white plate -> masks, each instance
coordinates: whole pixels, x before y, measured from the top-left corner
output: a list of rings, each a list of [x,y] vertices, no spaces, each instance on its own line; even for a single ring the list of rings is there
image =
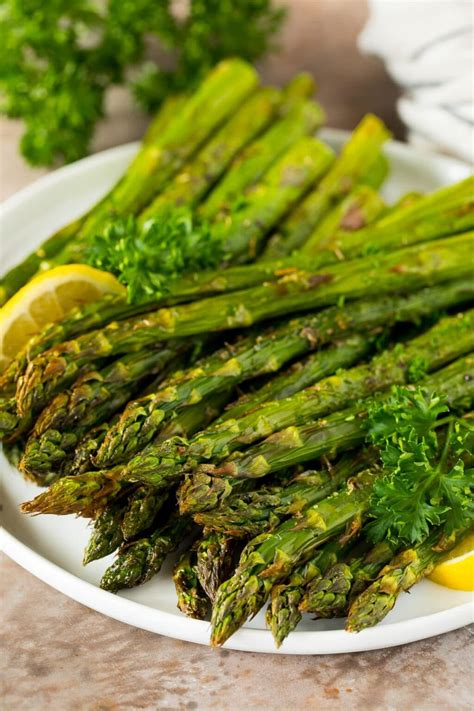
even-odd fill
[[[1,454],[0,464],[3,506],[1,544],[9,556],[39,578],[82,604],[128,624],[172,637],[203,644],[208,644],[209,623],[188,619],[178,611],[168,563],[160,574],[143,586],[115,595],[102,591],[98,586],[102,573],[113,557],[97,561],[84,568],[81,563],[82,553],[88,537],[87,522],[81,519],[49,516],[27,517],[19,513],[18,505],[38,493],[37,487],[24,481]],[[106,191],[115,181],[136,151],[136,143],[104,152],[59,170],[41,179],[9,200],[3,207],[1,231],[5,254],[2,260],[5,270],[15,264],[56,229],[78,215]],[[302,654],[340,653],[389,647],[421,639],[460,627],[474,620],[473,596],[469,593],[452,591],[424,580],[408,595],[403,595],[392,612],[380,626],[355,635],[344,632],[341,621],[312,621],[306,618],[283,644],[279,653]],[[391,143],[385,150],[392,163],[392,173],[383,192],[390,201],[409,190],[430,190],[466,177],[469,169],[456,161],[413,150],[399,143]],[[254,652],[275,652],[273,641],[261,614],[231,638],[225,647]],[[327,130],[321,136],[336,148],[348,137],[344,132]]]

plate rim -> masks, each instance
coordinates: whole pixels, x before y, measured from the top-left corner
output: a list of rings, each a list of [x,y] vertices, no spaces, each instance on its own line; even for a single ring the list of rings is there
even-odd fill
[[[457,629],[474,621],[474,600],[438,612],[365,630],[357,635],[340,630],[294,631],[277,651],[270,631],[250,628],[241,629],[229,639],[223,648],[241,651],[276,654],[306,654],[311,655],[359,652],[385,648],[413,642]],[[2,526],[0,530],[0,548],[7,556],[36,577],[80,604],[121,622],[156,633],[182,640],[205,645],[209,644],[209,623],[174,614],[118,595],[112,595],[61,567],[36,551]],[[129,142],[87,157],[42,176],[10,197],[1,205],[0,212],[2,219],[42,191],[50,189],[65,178],[80,174],[107,160],[132,158],[140,142]],[[458,159],[440,155],[393,140],[387,143],[387,154],[412,160],[417,158],[427,160],[440,169],[455,170],[460,176],[470,174],[469,166]],[[325,140],[340,142],[346,139],[351,132],[340,129],[325,128],[318,135]]]
[[[239,629],[222,648],[240,651],[276,654],[300,654],[311,655],[353,653],[387,648],[414,642],[454,630],[474,622],[474,602],[470,601],[439,612],[364,630],[356,635],[342,630],[293,631],[280,649],[276,649],[270,631],[250,628]],[[103,590],[59,566],[28,546],[2,526],[0,530],[0,548],[8,557],[42,581],[80,604],[117,621],[155,633],[186,641],[209,646],[210,622],[191,619],[158,609]]]

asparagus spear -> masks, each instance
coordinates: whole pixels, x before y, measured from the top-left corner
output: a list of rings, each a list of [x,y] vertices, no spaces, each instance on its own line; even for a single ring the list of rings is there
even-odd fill
[[[75,476],[89,471],[93,468],[92,460],[104,439],[109,428],[114,421],[116,421],[116,416],[114,418],[90,429],[88,433],[79,441],[75,448],[67,465],[67,474]]]
[[[415,342],[403,357],[401,350],[376,359],[373,363],[353,369],[344,376],[338,375],[281,401],[273,401],[252,409],[250,413],[237,419],[228,419],[217,425],[214,432],[206,432],[196,438],[189,448],[189,455],[198,459],[222,458],[243,445],[248,445],[279,429],[340,409],[359,397],[364,397],[393,383],[405,382],[412,372],[412,361],[431,360],[431,369],[435,369],[444,363],[470,350],[474,345],[472,333],[473,316],[471,312],[463,318],[456,318],[442,323],[433,331]],[[203,372],[172,388],[167,387],[144,399],[130,403],[117,425],[108,434],[97,456],[98,466],[108,465],[124,460],[149,442],[169,410],[184,405],[191,397],[193,403],[219,389],[224,384],[228,387],[249,377],[254,377],[268,371],[269,363],[275,370],[297,353],[292,348],[295,338],[301,343],[302,328],[301,319],[297,322],[297,329],[292,328],[293,339],[286,324],[271,335],[267,333],[251,348],[236,349],[226,367],[219,361],[217,369],[201,367]]]
[[[257,183],[246,192],[242,204],[230,213],[221,215],[213,224],[213,230],[221,239],[227,260],[244,262],[255,257],[265,236],[293,206],[313,183],[325,173],[333,158],[332,150],[323,143],[314,138],[304,137],[291,146],[269,169]]]
[[[472,281],[451,285],[429,288],[408,297],[398,297],[351,304],[345,307],[333,307],[305,321],[294,320],[291,324],[295,333],[311,336],[311,343],[323,342],[346,330],[364,327],[368,330],[380,324],[390,325],[398,321],[418,319],[430,313],[450,306],[472,296]],[[181,477],[182,468],[187,458],[187,445],[180,440],[171,440],[165,447],[152,445],[131,460],[125,469],[120,468],[121,478],[142,481],[160,487],[174,482]],[[197,404],[183,410],[161,433],[163,439],[176,433],[185,436],[202,427],[202,418],[207,415],[208,423],[213,419],[217,411]],[[216,502],[231,486],[201,473],[192,480],[201,502]],[[90,469],[90,455],[97,451],[94,439],[92,447],[87,440],[80,445],[70,469],[70,473],[81,473]],[[109,428],[99,432],[100,438],[99,444],[104,440]],[[228,396],[221,392],[221,400],[218,409]],[[97,483],[97,472],[91,475]]]
[[[151,527],[156,517],[166,502],[168,497],[150,487],[141,486],[131,493],[124,511],[121,523],[121,529],[124,539],[128,541],[144,531]]]
[[[349,596],[353,594],[354,585],[357,577],[357,587],[358,593],[369,584],[362,581],[369,581],[374,578],[388,561],[393,557],[395,547],[386,542],[375,545],[366,555],[355,554],[351,556],[347,562],[337,562],[326,570],[323,576],[319,579],[311,582],[307,587],[300,604],[300,611],[305,612],[310,612],[321,618],[344,617],[347,611]]]
[[[159,572],[164,560],[169,553],[176,549],[190,531],[191,527],[190,519],[173,513],[164,524],[160,524],[151,534],[140,539],[126,544],[119,551],[114,563],[108,567],[103,576],[100,584],[101,588],[114,593],[123,588],[130,588],[146,582]]]
[[[342,452],[355,447],[362,443],[364,439],[366,410],[357,405],[335,413],[322,420],[298,427],[292,426],[273,434],[261,443],[254,446],[241,455],[236,456],[217,466],[208,464],[201,465],[207,474],[229,478],[258,478],[294,465],[312,460],[325,454]],[[450,365],[446,366],[423,381],[424,386],[445,396],[449,404],[464,409],[470,409],[474,395],[474,379],[471,374],[474,366],[474,356],[471,354],[458,359]],[[387,393],[377,396],[382,400],[387,397]]]
[[[341,490],[302,512],[298,518],[292,518],[282,524],[273,532],[261,535],[251,541],[243,551],[237,568],[233,576],[221,585],[218,591],[212,613],[212,623],[211,645],[222,645],[245,621],[248,617],[256,614],[266,601],[274,585],[287,577],[296,566],[310,558],[318,547],[340,533],[356,519],[362,517],[367,509],[375,474],[370,470],[365,470]]]
[[[406,209],[404,208],[410,207],[418,202],[423,196],[423,194],[417,191],[411,191],[404,194],[394,203],[388,208],[384,214],[384,217],[386,217],[397,212],[401,209]]]
[[[149,308],[142,304],[138,305],[126,304],[123,296],[115,295],[108,295],[99,300],[72,309],[62,321],[49,324],[38,334],[32,337],[23,349],[0,376],[0,392],[5,393],[14,392],[15,384],[19,376],[23,374],[29,361],[44,351],[66,340],[73,338],[94,328],[101,327],[114,320],[133,316],[145,312]]]
[[[352,454],[343,456],[333,467],[327,461],[327,467],[317,471],[310,470],[298,475],[286,486],[265,486],[255,491],[235,493],[217,507],[206,511],[203,499],[198,499],[193,507],[191,503],[191,495],[185,498],[187,512],[193,514],[195,508],[199,509],[193,518],[200,525],[236,538],[251,538],[274,528],[290,515],[294,515],[324,498],[333,492],[349,478],[368,466],[373,466],[377,455],[369,448],[360,451],[357,455]]]
[[[371,223],[381,215],[385,208],[383,200],[376,190],[367,185],[363,184],[358,186],[331,209],[327,213],[321,220],[313,232],[314,241],[327,239],[340,230],[349,232],[360,229]],[[278,232],[271,237],[267,244],[263,254],[264,262],[285,258],[286,248],[281,236]],[[299,252],[295,252],[295,261],[300,258]],[[296,212],[301,208],[297,207]]]
[[[244,455],[230,460],[219,467],[205,466],[206,470],[212,470],[213,476],[199,470],[192,483],[181,495],[180,506],[182,510],[197,510],[196,501],[204,495],[206,508],[212,508],[236,491],[234,478],[257,479],[270,473],[282,471],[291,466],[313,460],[319,456],[346,451],[359,445],[364,441],[366,412],[358,406],[334,414],[323,420],[301,427],[288,428],[270,437],[261,444],[253,447]],[[24,513],[52,513],[56,514],[77,513],[90,517],[106,503],[123,492],[123,470],[120,466],[115,469],[94,472],[74,477],[65,477],[31,501],[21,505]],[[463,410],[470,409],[474,400],[473,356],[465,356],[426,379],[425,386],[446,398],[450,406]],[[209,494],[209,490],[214,490],[214,501]],[[217,479],[216,474],[227,478]],[[157,485],[154,479],[151,484]]]
[[[105,507],[102,512],[100,512],[94,521],[92,534],[85,550],[83,560],[84,565],[108,555],[114,551],[122,544],[123,540],[121,525],[124,512],[124,507],[123,502],[115,502]]]
[[[344,547],[336,541],[331,541],[308,561],[296,567],[285,582],[274,586],[271,591],[271,600],[266,612],[266,622],[272,633],[277,647],[279,647],[291,631],[295,629],[301,619],[300,603],[307,587],[315,581],[320,580],[330,566],[334,565],[342,554]]]
[[[470,311],[441,319],[435,326],[416,338],[378,355],[366,364],[359,365],[345,371],[340,371],[285,399],[271,401],[263,404],[237,419],[228,419],[212,428],[198,434],[188,448],[188,455],[197,460],[210,459],[219,460],[260,440],[285,427],[301,424],[346,407],[356,400],[366,398],[394,384],[403,384],[420,379],[426,372],[434,371],[453,360],[474,350],[474,308]]]
[[[124,489],[129,483],[122,475],[123,467],[100,471],[83,471],[89,450],[95,445],[94,439],[92,443],[86,441],[84,445],[84,451],[79,461],[74,460],[74,476],[67,476],[54,483],[47,491],[40,495],[42,501],[36,500],[44,512],[59,515],[73,513],[87,517],[93,517],[109,503],[124,494]],[[182,426],[184,436],[190,436],[201,427],[205,427],[226,400],[227,394],[221,391],[216,397],[203,402],[200,407],[189,408],[176,416],[175,422],[177,426]],[[154,456],[145,450],[141,456],[142,463],[151,469],[160,466],[160,461]],[[92,435],[99,440],[104,434],[99,431]],[[162,456],[165,448],[163,444],[159,450]],[[23,511],[29,510],[29,505],[25,505]],[[133,459],[129,466],[133,468]],[[161,488],[169,489],[169,485]]]
[[[324,113],[318,104],[290,95],[285,92],[280,112],[285,114],[278,120],[261,136],[247,146],[235,159],[227,172],[199,209],[199,213],[204,219],[211,220],[222,210],[228,210],[242,195],[249,187],[258,181],[276,160],[296,142],[305,136],[313,133],[324,122]]]
[[[315,244],[331,237],[340,230],[349,231],[356,231],[374,222],[383,212],[385,208],[385,203],[377,191],[366,185],[359,185],[329,212],[312,233],[311,238]]]
[[[58,482],[31,504],[25,504],[24,511],[41,511],[55,513],[79,513],[93,505],[96,497],[100,503],[103,498],[121,492],[121,478],[148,481],[150,485],[158,486],[163,483],[162,469],[169,464],[169,456],[171,446],[172,482],[176,481],[176,464],[178,464],[178,479],[180,475],[180,468],[186,456],[186,447],[180,452],[172,439],[164,450],[162,445],[157,449],[152,445],[142,454],[137,455],[124,470],[122,466],[101,473],[95,472],[77,477],[68,477]],[[398,297],[332,308],[316,316],[310,325],[313,340],[321,342],[348,329],[362,326],[373,327],[381,323],[393,323],[399,320],[415,320],[436,310],[444,308],[463,299],[472,292],[472,284],[461,283],[457,286],[431,287],[408,297]],[[233,489],[233,483],[215,478],[201,472],[193,483],[200,494],[211,506],[229,495]],[[323,428],[322,442],[333,431],[351,429],[351,422],[335,422],[336,416],[332,416],[325,436]],[[188,409],[198,417],[193,427],[189,427],[189,434],[204,426],[199,416],[206,414],[206,408]],[[177,418],[186,417],[186,409]],[[318,440],[318,426],[313,435]],[[363,436],[355,427],[356,435]]]
[[[407,591],[416,583],[431,572],[435,564],[441,560],[448,550],[461,540],[467,534],[467,530],[459,531],[451,538],[448,545],[443,545],[441,550],[438,546],[440,535],[440,531],[434,530],[422,543],[398,553],[393,560],[381,570],[376,580],[363,592],[356,598],[350,607],[346,629],[351,632],[358,632],[381,621],[395,605],[398,596],[402,591]]]
[[[193,547],[181,555],[173,571],[173,578],[178,600],[177,606],[184,614],[195,619],[206,619],[209,609],[209,600],[202,587],[198,578],[197,572],[196,549]]]
[[[36,251],[29,255],[19,264],[7,272],[0,282],[0,305],[2,305],[37,272],[43,260],[49,260],[54,258],[71,240],[75,236],[87,217],[87,213],[60,229],[38,247]],[[159,139],[164,131],[166,126],[184,105],[185,96],[170,96],[162,105],[159,111],[151,123],[144,137],[142,146],[135,160],[136,163],[144,150],[145,146],[153,146]]]
[[[69,453],[90,428],[108,418],[128,401],[137,390],[144,378],[161,370],[174,359],[185,346],[181,344],[171,344],[166,348],[131,354],[115,361],[100,371],[87,373],[78,380],[72,389],[58,394],[40,415],[28,440],[20,468],[30,476],[49,481],[58,475],[58,470]]]
[[[204,531],[203,537],[196,543],[196,568],[198,579],[203,589],[211,602],[215,599],[216,592],[221,583],[229,577],[235,567],[236,559],[236,554],[240,552],[240,548],[239,543],[229,536],[215,531]]]
[[[215,424],[216,426],[226,421],[239,418],[247,413],[256,409],[265,402],[284,399],[310,386],[341,368],[348,367],[363,358],[370,350],[373,340],[373,335],[370,331],[364,336],[357,333],[337,341],[329,347],[320,350],[293,364],[288,370],[276,375],[257,390],[242,395],[234,402],[230,404]]]
[[[357,184],[364,181],[368,166],[376,159],[384,142],[389,138],[390,134],[381,121],[369,113],[355,129],[351,137],[342,150],[341,154],[315,191],[310,193],[280,227],[277,238],[272,240],[264,254],[264,258],[273,259],[299,249],[324,216],[345,196],[352,191]]]
[[[158,340],[165,340],[203,333],[246,327],[265,319],[337,303],[342,297],[353,299],[414,291],[423,287],[455,278],[469,277],[471,273],[470,257],[474,241],[474,232],[459,236],[397,251],[386,255],[371,256],[351,262],[328,267],[322,272],[302,272],[269,284],[172,308],[164,308],[140,318],[122,321],[63,344],[43,353],[30,363],[24,377],[17,387],[17,405],[20,414],[37,412],[49,402],[54,394],[67,386],[76,375],[77,370],[103,357],[138,350]]]
[[[184,108],[185,104],[189,97],[184,94],[172,94],[163,101],[156,115],[151,121],[142,140],[142,146],[158,144],[162,135],[176,115]]]
[[[421,198],[410,207],[390,213],[375,224],[357,231],[349,240],[345,234],[332,233],[321,239],[317,230],[309,237],[301,251],[307,255],[323,255],[328,252],[340,259],[351,259],[365,253],[407,245],[473,229],[474,225],[474,176],[454,185],[442,188]]]
[[[201,361],[198,368],[189,368],[179,381],[166,382],[156,393],[129,403],[117,424],[110,429],[96,457],[96,464],[102,466],[125,460],[151,441],[163,421],[171,416],[177,408],[198,402],[211,394],[224,390],[228,391],[236,384],[259,375],[277,370],[282,364],[314,347],[315,342],[308,318],[300,318],[276,328],[271,328],[256,338],[252,337],[243,340],[235,346],[231,345]],[[326,359],[326,366],[332,369],[355,351],[349,343],[348,348],[343,348],[330,365]],[[355,348],[360,353],[360,345]]]
[[[189,161],[170,183],[168,187],[151,202],[140,215],[140,220],[143,222],[160,214],[161,210],[171,204],[178,205],[196,205],[224,172],[239,150],[257,135],[269,124],[281,99],[280,93],[275,89],[268,87],[259,90],[248,98],[236,112],[206,144],[196,156]]]
[[[0,282],[0,303],[2,304],[32,277],[44,261],[49,265],[63,252],[60,261],[67,260],[69,251],[72,259],[74,250],[67,249],[79,235],[79,242],[96,233],[113,213],[125,214],[139,211],[180,167],[183,163],[226,117],[231,114],[240,103],[256,87],[257,79],[254,71],[241,60],[228,60],[219,64],[207,77],[193,96],[188,99],[180,109],[176,105],[177,113],[166,129],[164,125],[169,110],[165,105],[155,120],[155,127],[149,130],[145,141],[123,177],[110,192],[82,217],[67,225],[43,243],[36,251],[7,273]]]
[[[140,212],[180,169],[184,164],[223,121],[227,119],[257,86],[258,78],[254,69],[242,60],[230,59],[219,63],[208,75],[154,144],[145,146],[137,155],[123,177],[87,216],[76,237],[55,257],[55,261],[76,261],[77,255],[88,238],[100,232],[113,216]]]
[[[439,238],[450,232],[464,231],[472,221],[472,184],[461,182],[451,187],[436,191],[418,204],[415,216],[408,219],[402,215],[405,211],[396,211],[393,216],[393,223],[386,217],[381,228],[382,220],[372,227],[355,231],[340,230],[324,239],[318,238],[318,245],[311,255],[298,253],[270,261],[258,261],[250,265],[229,267],[224,270],[215,270],[186,275],[173,283],[165,303],[177,303],[215,294],[245,289],[301,271],[313,271],[345,259],[355,259],[371,253],[399,249],[401,240],[407,246]]]

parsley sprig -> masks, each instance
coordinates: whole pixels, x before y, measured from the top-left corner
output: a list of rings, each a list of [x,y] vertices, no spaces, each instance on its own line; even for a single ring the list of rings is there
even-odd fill
[[[455,419],[450,413],[445,400],[420,388],[414,390],[398,387],[393,389],[390,397],[382,402],[376,402],[370,406],[368,420],[369,440],[379,448],[384,474],[375,482],[370,507],[371,521],[367,529],[373,541],[387,540],[395,544],[414,544],[423,540],[433,526],[441,527],[448,537],[455,529],[466,526],[474,514],[474,470],[465,468],[463,457],[472,444],[474,431],[467,421]]]
[[[196,271],[216,266],[223,257],[221,240],[213,234],[207,223],[199,221],[187,207],[165,209],[156,217],[147,221],[143,226],[134,217],[120,218],[113,221],[102,234],[95,236],[92,240],[85,260],[93,266],[113,273],[121,283],[127,286],[129,303],[140,303],[155,300],[169,293],[171,283],[186,272]]]
[[[184,4],[168,0],[19,0],[4,0],[0,13],[0,84],[3,96],[0,112],[25,122],[25,132],[21,141],[21,152],[32,165],[51,165],[58,161],[73,162],[87,153],[96,124],[104,116],[106,92],[111,86],[131,84],[136,100],[148,111],[154,111],[169,93],[191,90],[218,61],[228,56],[239,56],[250,61],[256,60],[272,48],[285,13],[270,0],[190,0]],[[164,63],[158,62],[156,50],[152,61],[144,62],[148,45],[159,44]]]

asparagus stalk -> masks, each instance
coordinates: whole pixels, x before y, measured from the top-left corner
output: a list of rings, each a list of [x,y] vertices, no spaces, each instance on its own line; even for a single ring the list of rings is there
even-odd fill
[[[336,541],[331,541],[308,561],[296,567],[285,582],[274,586],[271,591],[271,599],[266,612],[266,622],[272,633],[277,647],[279,648],[284,640],[296,627],[301,619],[300,603],[308,586],[314,582],[320,580],[330,566],[335,565],[342,554],[344,547]]]
[[[151,202],[139,216],[142,223],[149,219],[159,215],[162,210],[170,205],[196,205],[224,172],[239,150],[257,135],[269,124],[281,99],[280,93],[275,89],[268,87],[259,90],[248,98],[236,112],[208,142],[195,157],[189,161],[170,183],[168,187]]]
[[[324,239],[319,236],[317,246],[311,255],[298,253],[270,261],[258,261],[250,265],[229,267],[224,270],[202,272],[184,276],[173,283],[165,303],[177,303],[206,296],[245,289],[301,271],[313,271],[345,259],[355,259],[371,253],[399,249],[401,240],[407,246],[439,238],[450,232],[464,231],[472,221],[472,186],[463,181],[448,189],[444,188],[433,193],[419,204],[416,219],[402,220],[404,211],[400,210],[395,213],[400,224],[400,230],[385,217],[381,229],[378,223],[371,229],[351,231],[346,229],[330,234]]]
[[[170,440],[164,449],[162,443],[157,449],[152,445],[143,453],[131,460],[125,469],[120,466],[113,470],[83,474],[79,477],[67,477],[57,483],[33,502],[24,506],[26,512],[41,511],[60,514],[67,513],[79,513],[95,505],[95,500],[102,501],[104,497],[115,495],[120,492],[123,479],[146,482],[154,486],[160,486],[167,477],[166,470],[171,462],[172,482],[181,476],[181,467],[186,457],[186,443]],[[369,327],[379,324],[419,318],[437,309],[446,307],[460,299],[470,289],[447,286],[428,289],[411,296],[349,305],[343,309],[337,307],[317,315],[311,325],[313,337],[316,341],[331,337],[334,329],[344,330],[365,324]],[[215,478],[202,472],[193,481],[194,488],[193,497],[198,492],[211,507],[228,496],[233,490],[233,483]],[[339,422],[338,415],[330,416],[326,431],[322,425],[321,447],[327,437],[330,451],[333,445],[331,437],[334,432],[334,443],[338,441],[337,432],[343,434],[346,428],[353,437],[355,428],[355,437],[362,437],[361,428],[357,428],[357,419]],[[206,408],[199,409],[192,411],[198,416],[188,434],[204,426],[199,417],[206,414]],[[318,442],[318,426],[310,426],[309,439]],[[186,415],[185,409],[178,418]],[[349,412],[350,417],[357,413]]]
[[[155,127],[150,129],[142,146],[123,177],[109,193],[82,217],[67,225],[43,243],[36,251],[7,273],[0,282],[0,303],[2,304],[32,277],[44,262],[51,265],[60,254],[60,261],[68,260],[68,254],[73,261],[74,249],[68,249],[78,237],[81,242],[101,229],[111,215],[139,212],[165,184],[171,175],[177,172],[184,162],[227,116],[231,114],[240,103],[256,87],[257,79],[254,70],[240,60],[228,60],[219,64],[207,77],[193,96],[188,99],[180,109],[176,104],[177,114],[164,129],[165,120],[169,115],[169,107],[165,105],[155,120]]]
[[[392,212],[373,225],[357,231],[349,240],[345,234],[332,233],[321,239],[317,230],[308,239],[301,251],[306,255],[324,255],[329,252],[339,259],[351,259],[365,253],[389,249],[418,242],[422,242],[473,229],[474,225],[474,176],[452,186],[442,188],[421,198],[409,207]]]
[[[146,144],[132,162],[124,176],[87,216],[74,241],[69,243],[56,258],[60,261],[75,261],[87,239],[101,231],[113,216],[139,213],[183,166],[215,130],[232,114],[257,86],[258,80],[255,70],[242,60],[230,59],[219,63],[209,74],[160,136],[157,142],[151,145]]]
[[[151,527],[156,517],[166,502],[168,497],[150,487],[141,486],[131,493],[124,511],[121,523],[121,529],[124,539],[128,541],[144,531]]]
[[[328,211],[355,188],[361,182],[365,182],[364,177],[368,173],[367,168],[379,157],[380,148],[390,135],[383,123],[373,115],[369,114],[358,125],[336,161],[316,189],[307,196],[280,227],[276,238],[272,240],[264,254],[264,258],[273,259],[288,254],[300,248]]]
[[[345,307],[333,307],[302,321],[296,320],[290,323],[302,344],[307,335],[311,337],[310,343],[321,343],[348,330],[356,328],[369,330],[381,324],[390,325],[399,321],[416,320],[437,310],[441,310],[472,296],[473,292],[472,280],[451,285],[429,288],[407,297],[392,297],[375,301],[350,304]],[[168,486],[181,478],[182,470],[188,456],[187,442],[172,440],[164,446],[152,444],[130,461],[126,467],[118,470],[123,480],[140,481],[158,487]],[[220,400],[216,409],[199,403],[184,410],[161,431],[161,440],[176,434],[184,437],[203,428],[203,421],[211,422],[227,397],[220,382],[219,386],[220,394],[216,396]],[[193,493],[203,505],[208,502],[212,503],[227,495],[233,489],[230,485],[201,472],[192,479]],[[98,431],[99,440],[92,439],[92,444],[86,438],[79,446],[70,469],[70,474],[83,473],[90,469],[90,457],[97,452],[97,445],[101,445],[109,429]],[[97,472],[90,475],[97,483]],[[331,368],[331,362],[326,360],[326,366]],[[108,478],[104,482],[109,486]]]
[[[389,206],[383,216],[386,217],[397,212],[402,209],[410,207],[418,202],[423,196],[423,194],[417,191],[411,191],[402,195],[396,202]]]
[[[100,300],[72,309],[62,321],[49,324],[38,334],[32,337],[24,348],[0,376],[0,392],[5,393],[14,392],[15,384],[19,378],[24,372],[29,361],[41,353],[68,339],[73,338],[94,328],[99,328],[116,319],[129,317],[146,312],[147,308],[143,305],[134,305],[126,304],[123,296],[115,295],[108,295]]]
[[[287,398],[264,403],[238,419],[228,419],[212,428],[198,434],[188,448],[189,455],[196,460],[208,459],[219,460],[260,440],[283,428],[305,423],[318,417],[343,409],[356,400],[363,399],[394,384],[404,384],[420,379],[425,373],[434,371],[453,360],[474,350],[474,308],[467,312],[444,318],[428,331],[403,345],[399,344],[394,348],[375,357],[366,364],[358,365],[346,371],[342,370]]]
[[[340,230],[351,232],[358,230],[374,222],[383,212],[385,208],[385,203],[377,191],[366,185],[359,185],[331,210],[315,229],[311,237],[315,244],[328,239]]]
[[[220,237],[227,260],[244,262],[253,259],[257,254],[266,235],[292,207],[313,183],[325,173],[333,158],[332,150],[317,139],[304,136],[291,147],[270,168],[258,182],[246,192],[242,203],[228,214],[223,214],[214,221],[213,231]]]
[[[273,377],[257,390],[242,395],[234,402],[230,404],[215,424],[217,426],[226,421],[239,418],[269,401],[279,400],[289,397],[342,368],[347,367],[360,360],[369,352],[373,342],[373,333],[369,332],[363,335],[356,333],[337,341],[329,347],[320,350],[295,363],[287,370]]]
[[[374,582],[354,600],[349,610],[348,619],[346,629],[351,632],[358,632],[379,622],[392,610],[400,593],[408,590],[416,583],[431,572],[435,564],[441,560],[446,553],[450,549],[466,535],[467,530],[459,531],[450,539],[449,544],[441,549],[437,546],[441,533],[435,529],[422,543],[398,553],[393,560],[383,568]]]
[[[324,122],[324,113],[319,105],[292,94],[287,91],[284,95],[280,111],[283,115],[261,136],[248,145],[235,159],[227,172],[199,209],[199,213],[204,219],[211,220],[222,210],[226,211],[242,196],[249,187],[257,182],[277,159],[302,137],[312,134]]]
[[[176,549],[190,531],[191,527],[190,519],[172,513],[166,523],[159,525],[151,534],[133,542],[127,544],[120,549],[114,563],[108,567],[103,576],[100,585],[104,589],[114,593],[123,588],[130,588],[146,582],[159,572],[164,560],[169,553]]]
[[[42,496],[41,502],[37,502],[44,512],[59,515],[73,513],[90,518],[93,517],[109,503],[123,495],[125,486],[130,482],[122,476],[123,467],[100,471],[84,471],[91,449],[96,448],[96,441],[105,435],[101,429],[91,434],[93,438],[92,443],[85,438],[79,446],[72,468],[74,476],[67,476],[54,483]],[[227,394],[221,391],[217,396],[206,401],[199,407],[189,408],[178,414],[175,420],[176,425],[181,427],[185,436],[190,436],[199,429],[206,426],[215,416],[216,411],[225,403]],[[141,456],[142,462],[150,468],[160,466],[160,460],[145,450]],[[167,443],[163,443],[160,448],[161,457],[166,449]],[[156,489],[169,489],[169,486],[161,487],[157,486]],[[26,513],[29,507],[26,503],[23,509]],[[77,455],[83,446],[80,459]],[[130,465],[133,470],[133,459]]]
[[[67,465],[67,474],[74,476],[90,471],[93,466],[92,461],[105,437],[108,430],[112,423],[116,420],[116,416],[109,421],[104,422],[90,429],[88,433],[79,441],[75,448]]]
[[[357,577],[357,594],[370,583],[364,582],[373,579],[393,556],[395,547],[386,542],[382,542],[373,547],[366,555],[352,555],[347,562],[337,562],[332,566],[317,580],[312,581],[307,587],[300,603],[300,611],[305,612],[310,612],[321,618],[345,617],[348,608],[349,596],[353,594],[354,587]]]
[[[276,328],[271,328],[256,338],[248,338],[235,345],[228,346],[200,362],[198,369],[190,368],[179,381],[165,382],[159,390],[146,397],[129,403],[117,424],[110,429],[96,457],[97,466],[105,466],[128,459],[151,441],[163,421],[174,413],[176,409],[188,405],[196,404],[211,394],[229,390],[238,383],[278,369],[286,362],[314,347],[315,342],[308,319],[300,318]],[[350,343],[347,349],[343,347],[331,365],[325,358],[326,368],[333,368],[355,352]],[[355,350],[360,353],[361,348],[359,344]]]
[[[191,496],[185,497],[186,512],[193,514],[197,510],[194,519],[200,525],[235,538],[251,538],[276,527],[288,516],[294,515],[321,500],[333,492],[349,478],[368,466],[373,466],[376,456],[371,449],[360,450],[357,455],[345,455],[333,466],[327,462],[327,467],[318,471],[308,471],[298,475],[286,486],[265,486],[255,491],[235,493],[217,507],[205,511],[204,499],[198,499],[192,506]]]
[[[17,405],[20,414],[37,412],[48,404],[54,394],[66,387],[76,375],[78,370],[103,357],[139,350],[157,341],[250,326],[265,319],[337,303],[342,298],[358,299],[414,291],[423,287],[456,278],[460,279],[471,275],[470,257],[474,243],[474,232],[398,251],[384,255],[371,256],[343,264],[329,266],[322,272],[301,272],[269,284],[172,308],[163,308],[146,316],[119,322],[77,338],[42,354],[32,361],[17,388]]]
[[[40,415],[27,442],[25,453],[20,468],[30,476],[48,480],[56,477],[63,461],[89,429],[109,417],[127,402],[136,391],[144,378],[160,371],[173,361],[183,348],[184,344],[171,344],[166,348],[134,353],[117,360],[100,371],[87,373],[78,380],[72,389],[58,394]]]
[[[311,558],[315,550],[325,542],[342,533],[347,526],[366,512],[375,475],[371,470],[365,470],[341,490],[302,512],[298,518],[292,518],[282,524],[273,532],[261,535],[251,541],[243,551],[235,574],[219,588],[213,609],[211,642],[214,646],[223,644],[245,621],[248,617],[256,614],[266,601],[274,585],[288,577],[296,566]]]
[[[185,94],[172,94],[165,99],[161,105],[156,115],[151,121],[142,140],[142,145],[145,146],[157,144],[161,139],[162,135],[174,118],[183,109],[188,98]]]
[[[204,591],[199,581],[197,573],[196,551],[194,547],[182,553],[173,571],[173,578],[178,600],[177,605],[181,612],[195,619],[206,619],[209,609],[209,600]]]
[[[215,598],[217,590],[221,583],[228,578],[234,569],[236,561],[236,554],[240,552],[238,542],[227,535],[213,531],[205,531],[203,536],[200,541],[196,544],[196,568],[198,579],[207,596],[212,602]]]
[[[207,431],[196,437],[187,451],[193,459],[224,458],[236,449],[253,443],[279,429],[315,418],[346,406],[355,399],[365,397],[394,383],[403,383],[412,376],[414,363],[430,362],[430,371],[474,348],[474,312],[469,312],[464,316],[443,321],[437,327],[417,340],[404,352],[403,347],[379,357],[367,365],[354,368],[347,373],[336,375],[281,401],[277,400],[252,408],[249,414],[236,419],[226,418],[211,431]],[[299,342],[305,334],[300,319],[290,334],[287,324],[273,333],[263,335],[263,346],[259,341],[249,349],[235,349],[226,368],[222,362],[218,362],[217,369],[201,367],[201,373],[172,388],[167,387],[153,395],[130,404],[115,427],[110,430],[96,458],[98,465],[102,467],[124,460],[149,442],[170,409],[178,407],[219,390],[224,385],[228,388],[234,384],[267,372],[270,364],[275,370],[296,354],[291,348],[295,333]]]
[[[123,536],[121,527],[124,511],[124,507],[123,502],[114,502],[106,507],[94,520],[92,534],[84,552],[83,562],[84,566],[93,561],[106,556],[115,551],[123,543]]]
[[[363,443],[365,431],[364,422],[367,413],[359,404],[335,413],[324,419],[300,427],[292,426],[275,433],[259,444],[252,446],[246,453],[236,456],[217,466],[208,464],[201,465],[207,474],[229,478],[258,478],[294,465],[310,461],[325,454],[334,454],[346,451]],[[451,406],[466,409],[471,408],[474,395],[474,379],[471,374],[474,366],[474,355],[466,355],[438,371],[422,382],[426,387],[444,396]],[[377,396],[382,400],[387,394]]]

